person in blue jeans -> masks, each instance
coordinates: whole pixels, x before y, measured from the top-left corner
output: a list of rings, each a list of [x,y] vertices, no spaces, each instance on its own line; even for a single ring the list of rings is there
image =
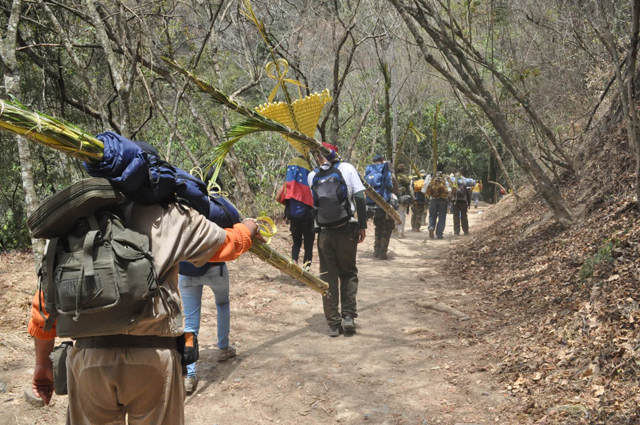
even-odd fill
[[[230,320],[229,287],[229,276],[228,269],[225,263],[209,263],[199,268],[187,262],[181,262],[180,266],[179,285],[184,309],[185,325],[185,333],[190,332],[198,336],[200,325],[203,287],[207,286],[211,288],[214,294],[217,312],[217,346],[219,350],[217,360],[223,362],[236,355],[236,350],[234,346],[229,344]],[[196,362],[187,366],[187,375],[185,379],[185,390],[188,395],[192,395],[198,384],[196,373]]]

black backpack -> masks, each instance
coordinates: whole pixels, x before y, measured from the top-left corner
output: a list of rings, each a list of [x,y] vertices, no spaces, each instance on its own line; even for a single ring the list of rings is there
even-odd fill
[[[91,336],[118,334],[141,318],[152,307],[153,297],[159,294],[158,281],[149,244],[149,237],[126,226],[133,203],[120,204],[124,199],[105,179],[93,178],[79,182],[43,201],[27,222],[36,237],[46,237],[50,239],[39,273],[39,288],[44,294],[46,308],[39,307],[43,318],[45,309],[49,315],[45,322],[44,331],[50,330],[55,322],[57,336],[76,338]],[[58,217],[58,220],[48,220],[46,226],[42,223],[45,217]],[[99,206],[96,211],[91,205]]]
[[[349,199],[348,189],[342,174],[338,168],[340,162],[336,162],[326,169],[322,167],[315,169],[315,174],[312,181],[312,191],[314,202],[314,217],[317,223],[321,227],[335,227],[348,222],[354,216]]]

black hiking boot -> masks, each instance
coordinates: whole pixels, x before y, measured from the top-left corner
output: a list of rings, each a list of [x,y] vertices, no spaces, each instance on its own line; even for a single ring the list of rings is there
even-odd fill
[[[387,254],[385,253],[383,254],[381,254],[377,257],[381,260],[387,260],[388,258]]]
[[[434,238],[435,230],[436,229],[431,229],[430,227],[429,232],[429,237],[433,239]]]
[[[345,332],[354,332],[356,328],[355,321],[354,323],[354,318],[350,316],[345,316],[344,319],[344,328]]]
[[[338,337],[340,334],[342,330],[342,326],[338,324],[339,325],[331,325],[330,328],[329,336],[332,337]]]

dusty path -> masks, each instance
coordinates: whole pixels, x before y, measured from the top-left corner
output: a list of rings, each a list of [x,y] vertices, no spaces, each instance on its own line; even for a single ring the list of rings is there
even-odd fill
[[[263,284],[261,293],[243,289],[248,278],[232,283],[232,341],[238,341],[240,357],[225,364],[214,364],[214,317],[205,325],[201,340],[206,347],[199,371],[201,381],[197,393],[187,399],[186,414],[188,424],[253,424],[257,423],[310,424],[352,423],[411,424],[505,423],[497,413],[503,397],[485,367],[483,346],[472,345],[467,337],[478,320],[484,320],[470,311],[471,321],[460,322],[451,316],[417,307],[415,301],[423,299],[434,299],[454,306],[467,296],[461,289],[455,289],[437,272],[450,247],[462,239],[453,236],[451,215],[448,215],[444,241],[430,240],[425,229],[418,234],[407,230],[405,239],[391,239],[389,261],[380,261],[372,257],[373,228],[368,231],[368,239],[359,247],[358,264],[360,281],[358,331],[353,337],[329,338],[320,301],[314,292],[290,283],[289,278],[276,276],[272,270],[261,268],[272,280]],[[237,276],[247,271],[246,260],[231,266],[231,274]],[[470,213],[471,230],[479,220],[481,208]],[[213,301],[209,295],[205,303],[212,314]]]
[[[492,363],[487,357],[490,344],[479,335],[485,327],[491,328],[492,313],[482,310],[483,302],[462,282],[448,282],[440,273],[441,265],[453,246],[463,240],[452,235],[452,218],[448,215],[444,241],[430,240],[425,229],[421,234],[408,231],[405,239],[391,239],[389,261],[379,261],[372,257],[373,228],[357,253],[360,274],[358,333],[351,337],[329,338],[319,295],[276,272],[259,261],[247,257],[230,264],[232,308],[231,341],[238,346],[238,357],[225,363],[216,363],[215,333],[215,306],[211,292],[205,290],[199,369],[200,384],[195,394],[186,400],[186,423],[192,425],[225,425],[271,423],[292,424],[454,424],[508,423],[499,412],[506,398],[490,371]],[[30,255],[23,254],[0,257],[0,301],[4,305],[0,320],[0,424],[62,424],[66,410],[66,397],[54,397],[54,403],[47,409],[35,409],[23,402],[22,391],[29,384],[33,366],[33,343],[25,331],[35,280]],[[415,302],[423,299],[440,301],[469,314],[472,320],[461,322],[449,315],[418,307]],[[481,208],[470,213],[471,232],[480,222]],[[290,240],[281,237],[273,241],[274,246],[289,250]]]

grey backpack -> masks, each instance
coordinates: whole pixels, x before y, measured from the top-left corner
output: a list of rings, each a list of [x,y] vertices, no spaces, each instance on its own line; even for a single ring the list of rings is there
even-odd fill
[[[39,228],[33,235],[46,234],[50,240],[39,273],[39,288],[44,292],[45,308],[39,307],[44,317],[44,309],[49,315],[45,322],[44,331],[50,330],[55,322],[57,336],[76,338],[90,336],[118,334],[144,315],[159,291],[148,237],[127,227],[127,216],[131,209],[132,203],[122,204],[123,197],[104,179],[88,179],[80,182],[46,199],[28,220],[34,222],[36,217],[61,217]],[[91,205],[98,205],[97,211],[92,211]]]
[[[330,165],[328,168],[322,167],[315,169],[315,174],[312,180],[312,190],[314,205],[314,215],[316,223],[321,227],[325,227],[329,228],[338,226],[348,222],[354,215],[351,207],[347,185],[338,167],[340,163],[337,162]]]

